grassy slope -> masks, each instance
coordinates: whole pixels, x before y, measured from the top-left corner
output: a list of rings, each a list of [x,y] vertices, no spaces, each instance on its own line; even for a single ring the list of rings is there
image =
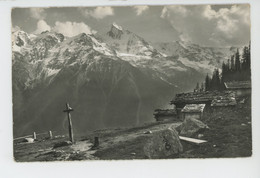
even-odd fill
[[[252,155],[252,145],[251,122],[251,99],[247,98],[245,104],[239,104],[234,107],[229,107],[213,109],[211,108],[205,111],[202,120],[205,123],[211,128],[204,132],[203,139],[207,140],[208,142],[201,145],[196,145],[181,141],[184,147],[184,152],[177,156],[180,158],[204,158],[243,157],[247,157]],[[96,156],[102,159],[145,159],[143,152],[143,145],[146,138],[144,134],[134,139],[127,140],[119,144],[112,144],[109,148],[103,149],[102,148],[95,153]],[[176,158],[176,154],[174,157],[168,157],[171,158]]]
[[[152,132],[169,127],[173,123],[153,123],[151,124],[140,127],[126,129],[109,129],[96,131],[84,136],[78,137],[77,146],[80,146],[87,142],[93,142],[93,137],[98,136],[100,141],[100,146],[93,155],[94,157],[85,155],[90,151],[82,149],[79,151],[75,152],[71,146],[67,146],[52,150],[53,144],[66,140],[68,138],[60,138],[43,142],[38,142],[30,144],[14,144],[14,156],[17,161],[44,161],[67,160],[106,159],[146,159],[143,152],[143,147],[148,135],[143,133],[146,131],[151,130]],[[251,116],[251,99],[247,98],[245,103],[231,108],[222,108],[214,109],[210,108],[205,110],[202,121],[208,125],[210,129],[204,132],[204,135],[201,139],[207,140],[209,142],[200,145],[196,145],[188,143],[182,141],[184,152],[178,155],[177,158],[207,158],[240,157],[246,157],[251,156],[252,152]],[[168,157],[171,158],[176,158],[176,154],[174,157]]]
[[[251,99],[247,98],[244,104],[238,104],[237,106],[229,108],[221,108],[213,110],[211,109],[205,112],[202,120],[210,127],[210,130],[206,131],[203,138],[209,142],[205,144],[194,149],[193,147],[187,144],[183,146],[185,150],[179,157],[185,158],[189,157],[190,158],[194,157],[201,158],[208,158],[231,157],[247,157],[252,155],[252,143],[251,120]]]

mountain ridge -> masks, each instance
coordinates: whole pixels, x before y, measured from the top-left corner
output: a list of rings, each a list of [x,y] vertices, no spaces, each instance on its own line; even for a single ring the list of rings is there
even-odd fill
[[[17,31],[13,33],[12,75],[13,77],[13,106],[14,134],[18,135],[30,133],[36,130],[42,131],[51,130],[67,130],[63,123],[67,122],[62,112],[64,103],[69,101],[71,106],[75,108],[73,115],[75,119],[75,133],[102,128],[136,125],[146,122],[153,122],[153,110],[159,107],[165,106],[176,92],[189,90],[194,86],[197,81],[202,81],[205,75],[200,69],[186,63],[172,55],[166,55],[158,50],[143,38],[117,25],[112,24],[111,30],[104,34],[88,34],[82,33],[73,37],[67,37],[59,33],[46,31],[37,35],[30,35],[25,32]],[[110,31],[114,34],[112,37]],[[118,33],[117,30],[122,32]]]

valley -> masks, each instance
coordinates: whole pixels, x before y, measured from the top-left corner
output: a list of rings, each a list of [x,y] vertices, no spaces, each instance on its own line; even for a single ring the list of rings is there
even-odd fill
[[[51,130],[66,132],[66,119],[62,112],[65,103],[69,102],[78,111],[73,114],[75,133],[80,134],[86,131],[93,131],[97,129],[136,126],[153,121],[153,109],[166,107],[169,101],[176,93],[189,91],[193,89],[197,82],[204,80],[205,74],[220,66],[223,60],[229,57],[230,49],[216,49],[201,47],[197,45],[180,42],[153,45],[141,37],[113,23],[107,33],[91,35],[83,33],[73,37],[67,37],[60,33],[46,31],[39,34],[29,34],[20,30],[13,32],[13,55],[12,62],[14,135],[18,136],[30,134],[35,131],[40,132]]]

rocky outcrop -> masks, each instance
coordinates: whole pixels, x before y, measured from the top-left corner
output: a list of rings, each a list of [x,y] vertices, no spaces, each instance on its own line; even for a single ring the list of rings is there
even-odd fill
[[[121,35],[123,34],[123,30],[122,27],[118,26],[117,24],[113,23],[111,27],[111,29],[108,33],[109,36],[114,39],[121,39]]]
[[[181,143],[180,142],[178,134],[176,130],[172,128],[170,128],[162,130],[152,133],[147,140],[147,141],[144,146],[144,155],[150,159],[154,159],[167,158],[167,157],[176,155],[184,150]]]
[[[200,121],[196,119],[188,118],[186,119],[185,119],[183,123],[175,129],[179,132],[179,133],[181,136],[192,137],[197,137],[197,135],[202,133],[207,129],[209,129],[209,127],[201,121]]]
[[[29,143],[33,143],[35,140],[32,138],[24,138],[23,142]]]

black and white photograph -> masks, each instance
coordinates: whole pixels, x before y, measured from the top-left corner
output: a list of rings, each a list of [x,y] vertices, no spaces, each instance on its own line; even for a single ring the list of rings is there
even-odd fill
[[[251,35],[250,4],[198,4],[196,5],[160,5],[69,7],[22,7],[12,8],[11,14],[12,30],[12,91],[13,113],[13,158],[17,162],[66,161],[89,160],[123,160],[205,158],[227,158],[252,157],[251,87]]]

